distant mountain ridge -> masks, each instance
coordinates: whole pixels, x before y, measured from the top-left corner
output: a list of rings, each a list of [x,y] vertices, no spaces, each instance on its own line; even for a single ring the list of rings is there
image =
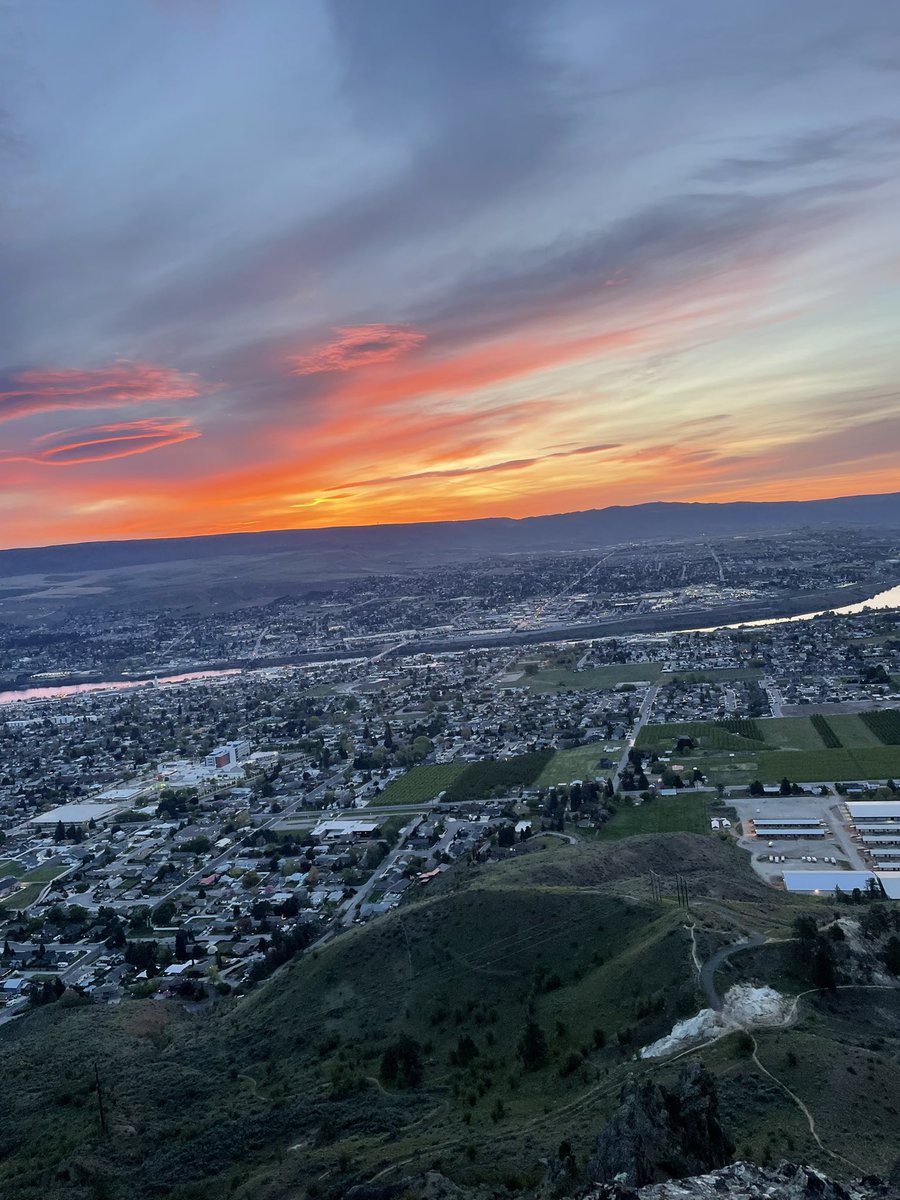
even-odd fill
[[[706,503],[660,502],[523,518],[489,518],[458,521],[335,527],[85,543],[0,551],[0,578],[52,571],[92,571],[189,560],[280,554],[337,552],[409,555],[440,552],[455,557],[493,553],[583,549],[634,541],[732,535],[825,526],[900,528],[900,496],[899,492],[806,501]]]

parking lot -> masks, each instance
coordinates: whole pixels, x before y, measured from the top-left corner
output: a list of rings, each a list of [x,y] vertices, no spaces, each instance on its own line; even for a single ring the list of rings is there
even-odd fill
[[[805,796],[770,796],[733,799],[732,803],[741,821],[743,831],[738,843],[750,853],[754,870],[769,883],[779,881],[783,871],[808,869],[857,870],[867,869],[855,839],[848,832],[841,815],[840,799],[833,795],[823,797]],[[815,818],[821,821],[825,831],[825,837],[779,837],[777,831],[761,831],[754,836],[750,822],[757,818],[794,820]]]

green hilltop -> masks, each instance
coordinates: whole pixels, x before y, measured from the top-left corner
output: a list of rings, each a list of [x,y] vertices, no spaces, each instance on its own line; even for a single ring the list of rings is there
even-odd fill
[[[693,961],[754,928],[774,939],[788,938],[794,917],[816,909],[812,902],[773,892],[752,875],[744,857],[729,840],[674,833],[572,845],[553,838],[533,838],[523,853],[495,865],[463,864],[429,884],[384,918],[348,930],[293,961],[246,996],[191,1015],[178,1005],[146,999],[112,1007],[67,1007],[66,999],[1,1028],[6,1119],[0,1126],[0,1193],[24,1200],[189,1200],[343,1196],[353,1183],[390,1181],[434,1167],[464,1186],[502,1188],[514,1195],[535,1187],[564,1142],[583,1163],[629,1072],[671,1078],[678,1065],[635,1060],[635,1052],[705,1005]],[[861,1006],[859,1021],[812,996],[797,1028],[757,1035],[760,1053],[794,1075],[799,1091],[852,1161],[883,1172],[886,1140],[864,1141],[889,1106],[900,1103],[900,1017],[896,994],[882,992],[878,1011]],[[735,1144],[755,1157],[823,1157],[794,1101],[759,1070],[736,1034],[703,1051],[719,1079],[724,1115]],[[858,1062],[860,1077],[848,1076],[858,1101],[840,1116],[822,1097],[820,1071],[806,1064],[807,1049],[834,1065],[829,1082]],[[774,940],[745,969],[777,972],[790,985],[788,943]],[[691,911],[676,903],[675,870],[687,884]],[[96,1082],[99,1077],[106,1129],[101,1129]],[[784,1066],[796,1037],[798,1066]],[[775,946],[786,958],[769,962]]]

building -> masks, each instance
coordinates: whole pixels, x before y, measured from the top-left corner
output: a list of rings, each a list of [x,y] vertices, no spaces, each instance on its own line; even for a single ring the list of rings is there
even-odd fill
[[[378,822],[374,820],[350,819],[333,819],[320,822],[312,831],[314,837],[320,840],[331,840],[372,837],[377,831],[379,827]]]
[[[61,822],[64,827],[76,826],[85,830],[93,820],[95,825],[100,825],[108,821],[117,813],[127,806],[122,803],[107,804],[86,802],[66,804],[38,814],[30,818],[30,823],[40,828],[55,827]]]
[[[251,750],[251,743],[245,739],[240,739],[231,741],[213,749],[204,760],[204,767],[216,770],[227,770],[233,768],[250,756]]]
[[[826,833],[820,819],[810,818],[784,817],[786,818],[754,818],[749,823],[749,835],[772,840],[791,838],[824,838]]]
[[[783,872],[785,888],[790,892],[829,896],[833,898],[837,887],[847,894],[857,888],[861,891],[865,891],[870,882],[877,879],[874,871],[809,870],[788,870]]]

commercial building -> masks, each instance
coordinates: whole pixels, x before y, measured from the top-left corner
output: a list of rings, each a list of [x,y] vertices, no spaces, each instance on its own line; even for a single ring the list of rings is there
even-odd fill
[[[66,804],[35,815],[30,820],[31,824],[40,827],[54,827],[61,822],[66,828],[72,826],[87,828],[92,820],[96,826],[105,823],[126,806],[122,803],[107,804],[86,802]]]
[[[227,770],[236,766],[250,756],[252,746],[248,740],[242,739],[241,740],[231,741],[213,749],[204,760],[204,766],[211,769],[220,770]]]

